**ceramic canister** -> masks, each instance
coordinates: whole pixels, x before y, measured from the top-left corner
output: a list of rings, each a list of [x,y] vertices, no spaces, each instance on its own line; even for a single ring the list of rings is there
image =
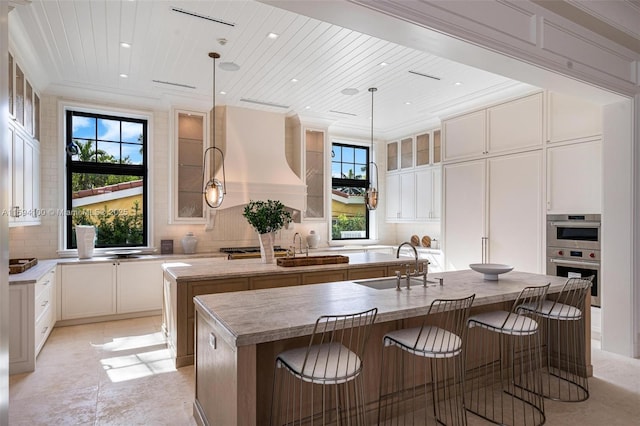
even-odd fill
[[[182,239],[181,241],[183,248],[184,253],[187,254],[192,254],[196,253],[197,239],[192,232],[188,232]]]

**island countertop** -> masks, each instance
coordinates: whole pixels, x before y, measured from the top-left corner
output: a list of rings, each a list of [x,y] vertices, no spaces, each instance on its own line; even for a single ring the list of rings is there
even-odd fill
[[[374,307],[378,308],[377,323],[419,316],[426,313],[432,301],[438,298],[460,298],[475,293],[474,307],[514,300],[524,287],[551,284],[549,292],[559,292],[567,278],[514,271],[501,275],[498,281],[485,281],[482,274],[469,270],[429,274],[429,280],[437,282],[437,278],[443,278],[443,285],[429,283],[427,289],[420,285],[413,285],[410,291],[403,287],[402,292],[393,289],[377,290],[349,281],[261,290],[205,295],[195,297],[196,309],[216,323],[225,331],[224,339],[233,347],[256,344],[311,334],[316,320],[320,315],[339,314],[369,310]]]
[[[211,279],[213,277],[219,278],[230,277],[246,277],[260,275],[271,275],[279,273],[326,271],[334,269],[344,269],[347,264],[334,264],[287,267],[279,266],[275,263],[269,264],[262,263],[260,259],[250,259],[228,260],[217,258],[209,260],[201,259],[190,262],[182,262],[170,263],[163,266],[165,273],[177,281],[194,281]],[[348,266],[370,266],[396,263],[403,264],[415,262],[414,258],[402,255],[397,259],[395,255],[373,252],[344,254],[349,258]]]

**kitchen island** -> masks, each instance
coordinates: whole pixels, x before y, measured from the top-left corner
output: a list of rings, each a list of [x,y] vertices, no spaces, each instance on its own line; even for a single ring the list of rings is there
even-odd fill
[[[523,287],[551,283],[549,293],[558,293],[564,284],[565,278],[513,271],[500,276],[499,281],[485,281],[481,274],[468,270],[430,274],[431,282],[443,277],[443,285],[429,283],[429,287],[414,286],[409,290],[396,291],[395,289],[377,290],[349,281],[232,293],[199,296],[195,298],[196,320],[196,396],[194,406],[194,415],[199,424],[233,424],[242,425],[269,424],[270,406],[274,364],[276,355],[285,350],[306,345],[317,318],[321,315],[363,311],[377,306],[378,314],[364,357],[364,369],[365,397],[370,407],[377,401],[382,336],[388,331],[417,325],[420,316],[426,313],[431,302],[438,298],[456,298],[476,294],[471,313],[509,308]],[[590,347],[589,300],[585,300],[585,308],[587,337],[585,350],[590,374]]]
[[[177,367],[193,364],[194,354],[194,329],[195,315],[193,298],[198,295],[304,285],[311,284],[391,276],[399,269],[405,270],[403,265],[415,263],[414,257],[401,256],[398,260],[395,255],[371,252],[347,254],[349,263],[288,267],[262,263],[260,259],[227,260],[219,258],[169,263],[163,265],[164,273],[163,325],[170,351]]]

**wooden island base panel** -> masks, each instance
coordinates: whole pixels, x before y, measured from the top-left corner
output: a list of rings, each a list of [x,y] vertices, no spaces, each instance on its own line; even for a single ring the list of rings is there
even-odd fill
[[[402,256],[398,259],[394,255],[372,252],[348,254],[349,263],[292,267],[284,267],[273,264],[264,264],[258,259],[202,261],[181,263],[164,266],[163,328],[167,337],[168,344],[177,368],[193,364],[194,360],[194,332],[195,314],[193,298],[200,295],[295,286],[320,283],[394,276],[396,270],[404,270],[403,264],[414,264],[415,258]]]
[[[269,424],[274,362],[277,354],[287,349],[306,345],[316,320],[321,315],[363,311],[374,307],[378,307],[378,315],[364,357],[364,383],[367,406],[373,416],[377,407],[381,362],[382,336],[390,330],[417,326],[433,300],[439,298],[459,298],[475,293],[476,297],[472,309],[472,314],[490,310],[509,309],[523,287],[550,284],[550,295],[561,292],[565,278],[513,271],[500,276],[499,281],[484,281],[482,274],[467,270],[431,274],[429,280],[443,279],[443,285],[429,283],[428,287],[417,286],[399,291],[393,289],[377,290],[349,281],[232,293],[206,295],[195,297],[196,323],[196,390],[193,416],[200,425],[256,425]],[[584,309],[586,326],[585,350],[589,376],[592,372],[590,352],[590,300],[586,300]],[[473,358],[467,366],[473,369]],[[474,351],[470,345],[467,350]]]

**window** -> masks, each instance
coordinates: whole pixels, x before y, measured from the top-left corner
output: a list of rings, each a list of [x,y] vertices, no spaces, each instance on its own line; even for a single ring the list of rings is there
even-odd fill
[[[147,174],[147,121],[142,119],[104,115],[75,111],[66,111],[66,209],[71,212],[66,219],[66,249],[77,248],[74,229],[75,224],[92,225],[96,226],[96,248],[146,246],[148,237]]]
[[[332,143],[332,187],[331,202],[332,224],[332,240],[357,239],[369,239],[369,217],[365,202],[365,194],[368,184],[369,162],[369,148],[341,143]]]

